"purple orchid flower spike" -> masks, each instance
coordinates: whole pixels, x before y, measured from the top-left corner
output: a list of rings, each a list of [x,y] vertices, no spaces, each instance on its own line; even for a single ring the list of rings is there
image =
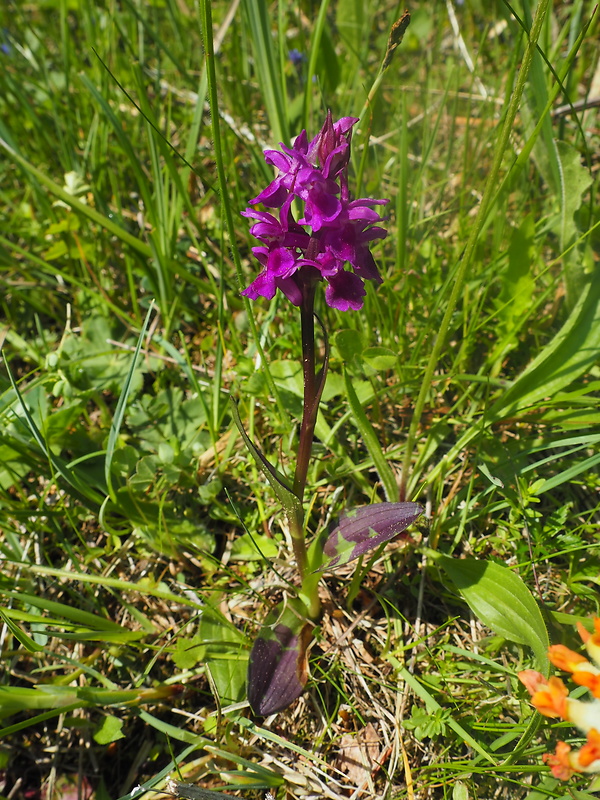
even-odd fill
[[[279,288],[295,306],[302,305],[307,289],[322,279],[327,283],[325,298],[328,305],[342,311],[362,308],[366,293],[364,280],[382,283],[369,247],[370,243],[387,235],[385,228],[374,224],[383,220],[372,207],[386,204],[388,200],[368,198],[351,200],[348,189],[348,168],[350,156],[352,130],[358,119],[346,116],[334,123],[330,110],[319,134],[309,142],[305,130],[297,137],[292,147],[281,145],[281,150],[265,150],[265,160],[276,168],[278,173],[272,182],[250,202],[279,210],[279,218],[269,213],[247,209],[242,215],[258,220],[250,231],[262,244],[252,250],[263,268],[262,273],[241,293],[253,300],[260,296],[271,299]],[[292,212],[293,200],[300,201],[304,214],[296,221]]]
[[[255,640],[250,654],[247,678],[249,704],[254,714],[264,716],[286,709],[303,691],[308,677],[307,654],[314,627],[322,612],[318,588],[321,570],[348,563],[400,533],[423,512],[416,504],[381,504],[352,512],[343,518],[324,550],[306,548],[303,501],[318,410],[328,370],[329,348],[326,328],[314,311],[316,286],[324,280],[326,304],[341,311],[362,309],[366,292],[365,281],[382,282],[370,249],[371,243],[388,235],[375,208],[389,201],[371,198],[351,199],[348,183],[352,130],[358,119],[346,116],[334,122],[330,111],[319,134],[310,141],[303,130],[290,148],[281,143],[281,150],[266,150],[264,159],[278,171],[272,182],[250,202],[276,211],[246,209],[242,215],[254,220],[250,232],[261,243],[251,249],[263,270],[241,294],[253,300],[261,296],[271,300],[279,289],[300,311],[303,382],[303,408],[294,476],[291,483],[273,466],[245,432],[235,406],[231,408],[241,436],[281,502],[286,515],[301,585],[298,596],[283,600],[271,611]],[[316,367],[315,320],[322,334],[323,352],[320,368]]]

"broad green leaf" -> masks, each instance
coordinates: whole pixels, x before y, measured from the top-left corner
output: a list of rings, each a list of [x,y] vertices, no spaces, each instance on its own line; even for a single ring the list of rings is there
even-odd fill
[[[527,319],[535,286],[532,267],[536,258],[535,235],[535,223],[533,215],[527,215],[518,228],[513,230],[507,253],[508,257],[508,265],[502,277],[500,293],[497,302],[497,314],[499,323],[498,340],[487,361],[494,366],[493,376],[501,369],[503,355],[518,344],[518,332]]]
[[[276,557],[279,549],[277,543],[274,539],[261,534],[256,534],[245,533],[236,538],[232,545],[231,554],[231,560],[244,561],[255,561],[263,559],[271,560]]]
[[[549,642],[547,629],[539,608],[531,593],[519,576],[511,569],[493,562],[474,559],[455,559],[433,551],[429,550],[430,557],[444,570],[476,616],[488,627],[500,636],[512,641],[529,646],[536,657],[539,670],[547,675],[549,666],[547,653]]]
[[[576,243],[580,230],[578,226],[578,213],[584,201],[584,197],[593,182],[589,169],[584,166],[579,149],[559,140],[556,144],[561,170],[561,190],[559,195],[560,211],[560,218],[554,229],[558,235],[561,249],[564,254],[563,263],[567,301],[571,306],[585,282],[587,269],[593,262],[590,248],[586,254],[586,244],[589,249],[589,240],[582,246]],[[585,218],[585,211],[581,216]]]
[[[202,659],[210,673],[222,702],[226,704],[242,700],[246,676],[248,647],[248,638],[222,615],[213,609],[207,608],[200,618],[197,638],[202,642],[203,652]]]
[[[206,650],[204,644],[202,636],[198,634],[191,638],[183,637],[177,637],[175,650],[171,655],[173,662],[179,670],[187,670],[191,669],[204,659]]]
[[[290,360],[275,360],[270,367],[271,375],[279,387],[292,393],[302,399],[304,395],[304,386],[302,366],[299,362]],[[334,374],[329,374],[322,393],[322,401],[326,403],[343,392],[343,380],[341,376]]]
[[[452,800],[470,800],[470,795],[467,787],[465,783],[461,781],[457,781],[454,785],[452,793]]]
[[[360,364],[362,352],[364,348],[361,332],[351,329],[344,329],[337,332],[334,338],[334,343],[340,358],[346,365],[351,366]]]

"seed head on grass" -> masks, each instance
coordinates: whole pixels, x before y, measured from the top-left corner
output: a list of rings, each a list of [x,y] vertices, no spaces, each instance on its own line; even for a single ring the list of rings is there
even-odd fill
[[[358,119],[346,116],[334,123],[329,111],[326,120],[319,134],[309,143],[305,130],[298,136],[291,148],[281,144],[282,150],[266,150],[264,159],[278,169],[278,176],[250,202],[279,210],[277,217],[273,214],[248,208],[241,214],[258,221],[251,227],[251,234],[263,244],[252,249],[254,254],[263,267],[263,272],[241,293],[253,300],[262,296],[271,300],[279,288],[296,307],[302,304],[302,286],[322,280],[327,284],[325,296],[328,305],[339,310],[361,309],[366,292],[363,281],[382,282],[369,247],[370,243],[387,235],[386,229],[374,224],[383,220],[371,206],[385,205],[388,200],[371,198],[349,199],[348,174],[352,129]],[[296,221],[292,204],[295,200],[303,207],[303,216]]]

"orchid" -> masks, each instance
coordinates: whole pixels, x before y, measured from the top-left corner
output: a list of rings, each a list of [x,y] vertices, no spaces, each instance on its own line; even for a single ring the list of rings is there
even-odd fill
[[[383,220],[372,207],[388,203],[385,199],[361,198],[351,201],[348,186],[348,170],[352,129],[358,120],[347,116],[334,123],[330,111],[319,135],[309,142],[305,130],[298,136],[291,148],[281,144],[282,150],[265,150],[265,160],[276,168],[278,173],[272,182],[250,202],[279,210],[279,219],[270,213],[246,209],[244,216],[258,220],[250,229],[251,234],[263,244],[252,249],[264,271],[241,293],[253,300],[261,296],[271,300],[279,288],[296,307],[303,303],[304,287],[324,279],[327,284],[325,298],[328,305],[342,311],[362,309],[366,292],[363,281],[382,282],[369,247],[370,243],[387,235],[387,230],[375,224]],[[295,200],[303,209],[303,215],[296,221],[292,208]]]
[[[249,658],[247,681],[249,706],[256,715],[268,715],[285,709],[303,692],[308,676],[307,651],[322,609],[317,586],[324,570],[339,568],[399,536],[420,517],[424,509],[415,502],[377,503],[346,511],[329,537],[316,536],[310,546],[306,546],[304,495],[319,404],[327,376],[329,351],[326,329],[314,312],[316,286],[324,280],[326,305],[341,311],[362,309],[366,293],[365,281],[382,282],[370,249],[371,243],[386,236],[388,231],[376,224],[382,220],[374,207],[386,204],[388,200],[368,198],[351,199],[348,183],[351,137],[356,118],[344,117],[334,123],[330,111],[321,130],[310,142],[304,130],[290,147],[265,151],[265,160],[277,169],[276,177],[250,203],[276,209],[276,213],[248,208],[241,214],[254,221],[249,231],[261,244],[251,249],[263,270],[241,294],[252,300],[263,297],[271,300],[279,289],[300,311],[304,397],[295,469],[291,482],[271,464],[245,432],[235,406],[232,412],[241,436],[281,502],[287,518],[300,584],[296,596],[287,597],[270,611],[255,640]],[[323,335],[324,351],[321,367],[317,369],[315,346],[315,318]]]
[[[545,754],[544,760],[551,768],[552,773],[557,779],[566,780],[576,773],[600,773],[600,618],[595,618],[594,623],[595,633],[589,633],[579,622],[577,628],[592,662],[584,656],[561,645],[555,645],[549,648],[548,655],[553,665],[560,669],[571,672],[573,681],[589,690],[595,700],[581,701],[569,696],[569,691],[561,679],[554,677],[547,679],[540,673],[534,670],[526,670],[519,673],[518,677],[530,693],[532,705],[543,715],[570,721],[587,736],[587,743],[575,751],[566,742],[559,742],[554,754]]]

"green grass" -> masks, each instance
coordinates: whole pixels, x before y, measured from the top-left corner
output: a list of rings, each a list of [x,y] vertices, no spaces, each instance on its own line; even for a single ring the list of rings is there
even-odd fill
[[[594,3],[541,4],[538,49],[527,45],[534,5],[472,2],[454,6],[461,43],[443,3],[420,3],[387,71],[379,73],[390,28],[404,8],[367,2],[199,4],[47,0],[37,4],[11,2],[0,9],[0,343],[0,660],[0,794],[60,798],[70,782],[98,798],[129,798],[136,784],[161,789],[177,761],[183,780],[252,797],[291,796],[406,798],[490,798],[588,797],[589,778],[573,778],[569,788],[551,778],[540,757],[560,740],[579,741],[574,729],[539,719],[515,676],[524,667],[543,667],[547,640],[576,646],[575,621],[598,614],[600,442],[600,315],[597,109],[555,110],[586,98],[599,67]],[[345,508],[403,495],[426,503],[429,519],[408,547],[388,546],[368,570],[328,575],[323,584],[324,615],[311,653],[309,689],[291,709],[266,722],[249,719],[243,687],[250,644],[266,614],[295,576],[281,507],[239,438],[228,399],[235,397],[247,432],[289,477],[301,414],[300,325],[296,310],[282,297],[250,304],[238,292],[256,276],[247,221],[238,215],[271,177],[261,151],[306,130],[316,134],[329,107],[335,117],[360,114],[370,98],[353,141],[352,185],[358,196],[390,197],[389,237],[374,250],[385,283],[369,290],[363,312],[336,312],[317,300],[333,349],[308,482],[309,531],[316,535]],[[372,741],[370,768],[351,766],[357,736]],[[298,68],[287,57],[292,47],[304,54]],[[214,37],[204,36],[211,10]]]

